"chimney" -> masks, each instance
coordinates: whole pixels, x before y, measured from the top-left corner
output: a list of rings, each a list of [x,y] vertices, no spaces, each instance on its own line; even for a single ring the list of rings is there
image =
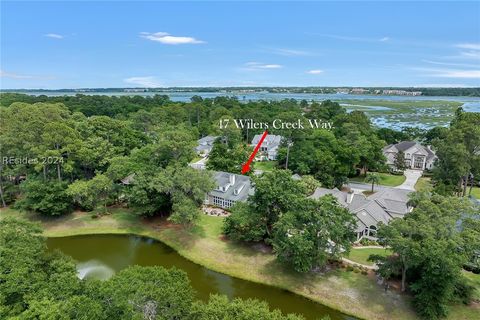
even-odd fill
[[[354,193],[353,191],[349,191],[347,194],[346,200],[347,204],[350,204],[351,203],[353,199]]]
[[[233,186],[235,183],[235,174],[230,174],[229,179],[229,183]]]

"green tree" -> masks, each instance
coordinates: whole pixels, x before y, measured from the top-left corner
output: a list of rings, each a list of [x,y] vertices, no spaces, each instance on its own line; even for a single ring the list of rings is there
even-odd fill
[[[223,226],[223,232],[231,239],[237,241],[248,241],[246,242],[254,241],[256,242],[264,239],[266,235],[266,220],[262,214],[255,210],[255,209],[251,204],[243,203],[236,203],[231,209],[231,214],[225,218]]]
[[[317,188],[321,186],[321,183],[314,178],[313,176],[309,175],[303,175],[299,181],[299,184],[304,188],[304,192],[306,196],[312,195],[315,191]]]
[[[81,290],[81,285],[77,277],[75,266],[72,260],[60,254],[47,254],[46,249],[46,244],[39,226],[30,222],[13,218],[0,219],[0,318],[4,319],[13,318],[20,315],[20,319],[32,319],[34,315],[43,315],[45,319],[60,319],[59,315],[55,318],[50,308],[55,305],[55,301],[62,299],[68,299]],[[29,313],[29,308],[36,309]]]
[[[248,159],[251,153],[251,148],[245,145],[241,144],[236,144],[230,148],[227,143],[222,142],[220,137],[220,140],[215,141],[207,162],[207,167],[209,170],[222,171],[240,174],[241,172],[242,166]],[[250,172],[253,172],[254,164],[252,162]]]
[[[100,203],[105,214],[107,211],[107,204],[113,190],[113,183],[105,174],[97,174],[95,177],[88,181],[82,180],[78,180],[68,186],[67,194],[73,198],[75,202],[83,208],[89,210],[97,209],[97,208]]]
[[[350,212],[345,208],[339,205],[332,196],[326,196],[316,200],[306,199],[300,202],[293,211],[289,211],[280,217],[279,221],[275,225],[274,237],[272,243],[278,259],[282,262],[290,265],[298,272],[306,272],[311,270],[312,268],[324,266],[329,258],[337,258],[341,252],[348,252],[354,239],[354,232],[356,223],[354,218]]]
[[[164,170],[157,173],[153,178],[153,182],[157,191],[168,196],[171,201],[172,207],[172,213],[169,219],[174,222],[188,225],[194,223],[199,216],[200,212],[199,208],[203,202],[207,193],[211,191],[214,187],[214,183],[209,171],[196,170],[190,167],[183,167],[171,165]]]
[[[73,169],[73,154],[81,145],[80,137],[77,131],[69,125],[63,122],[52,122],[45,125],[43,134],[42,135],[42,143],[38,148],[38,152],[44,160],[40,162],[37,166],[42,168],[44,177],[46,180],[48,167],[53,164],[56,168],[57,176],[58,181],[62,181],[62,170],[71,173]]]
[[[397,170],[404,171],[407,167],[405,161],[405,155],[403,151],[399,151],[399,152],[395,154],[394,161],[394,165]]]
[[[238,320],[302,320],[303,317],[292,314],[284,315],[278,310],[270,311],[267,303],[257,300],[252,299],[244,300],[237,298],[230,301],[226,296],[218,295],[211,295],[207,303],[197,302],[192,306],[192,320],[209,320],[213,319]]]
[[[284,170],[274,169],[273,171],[265,173],[259,177],[253,177],[253,181],[255,186],[255,194],[248,199],[254,210],[260,213],[266,229],[266,234],[271,238],[272,230],[274,225],[282,214],[294,209],[298,200],[304,197],[303,189],[297,181],[292,179],[290,170]]]
[[[413,302],[418,314],[427,319],[437,319],[445,316],[448,309],[448,305],[458,292],[456,288],[463,282],[461,273],[462,267],[479,248],[479,240],[474,240],[480,235],[478,225],[469,223],[480,213],[469,201],[452,197],[443,197],[434,195],[418,201],[416,207],[405,218],[392,220],[389,225],[381,225],[377,233],[379,243],[391,248],[398,263],[391,263],[381,262],[381,267],[385,272],[390,270],[390,274],[395,275],[399,269],[402,282],[402,290],[406,290],[407,283],[414,295]]]
[[[121,271],[109,280],[100,284],[100,287],[94,297],[97,301],[101,301],[103,305],[109,305],[107,311],[110,319],[187,319],[194,299],[194,291],[190,285],[189,280],[185,272],[174,268],[168,270],[160,266],[148,267],[133,266]]]
[[[433,171],[434,174],[433,179],[438,186],[436,189],[445,191],[454,190],[459,195],[465,196],[467,192],[467,185],[468,181],[467,177],[471,176],[478,177],[480,174],[480,144],[480,113],[463,112],[460,107],[456,112],[454,120],[451,123],[448,132],[442,134],[442,139],[434,139],[433,143],[436,149],[436,153],[438,160]]]
[[[72,199],[66,191],[68,186],[67,182],[49,181],[44,181],[31,177],[21,184],[20,188],[23,194],[22,198],[16,202],[15,207],[28,211],[33,211],[45,215],[56,216],[72,212]]]
[[[140,215],[151,216],[162,211],[166,213],[171,212],[170,219],[174,222],[188,225],[193,223],[198,217],[200,212],[199,208],[203,202],[206,194],[214,188],[214,184],[211,175],[208,171],[201,171],[188,167],[183,167],[172,164],[166,168],[157,172],[152,175],[140,174],[135,176],[132,188],[127,189],[127,195],[130,206]]]
[[[379,174],[374,173],[369,173],[365,179],[365,182],[373,184],[372,185],[371,191],[373,194],[374,190],[374,185],[379,183],[380,179],[378,175]]]

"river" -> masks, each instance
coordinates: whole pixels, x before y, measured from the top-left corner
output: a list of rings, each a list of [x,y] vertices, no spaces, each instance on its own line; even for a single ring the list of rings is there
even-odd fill
[[[107,279],[117,272],[131,265],[150,266],[176,267],[186,272],[199,299],[207,300],[210,294],[215,293],[225,294],[229,297],[254,298],[267,301],[271,308],[279,309],[284,313],[295,313],[303,315],[307,319],[316,319],[329,314],[331,320],[351,320],[356,319],[332,309],[287,291],[276,288],[239,279],[215,272],[194,263],[182,257],[174,250],[161,242],[148,238],[130,235],[84,235],[55,238],[48,238],[47,243],[49,250],[58,249],[76,260],[79,277],[86,278]]]

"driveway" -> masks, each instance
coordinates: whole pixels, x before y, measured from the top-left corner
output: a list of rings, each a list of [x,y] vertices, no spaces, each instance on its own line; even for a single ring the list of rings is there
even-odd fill
[[[422,175],[423,171],[419,170],[414,170],[408,169],[404,171],[404,175],[406,176],[406,180],[400,185],[394,188],[415,191],[415,185],[418,180]]]
[[[357,193],[361,193],[364,191],[371,191],[371,184],[364,183],[360,182],[349,182],[348,186],[355,192]],[[390,187],[379,185],[375,185],[374,188],[375,192],[384,190],[387,188],[392,188]]]

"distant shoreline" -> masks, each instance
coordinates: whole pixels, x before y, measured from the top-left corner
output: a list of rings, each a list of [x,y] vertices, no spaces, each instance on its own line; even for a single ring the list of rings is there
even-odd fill
[[[244,94],[327,94],[350,95],[373,96],[397,96],[414,97],[437,96],[480,97],[480,87],[393,87],[356,87],[348,86],[306,87],[286,86],[284,87],[176,87],[154,88],[131,87],[119,88],[114,87],[110,88],[90,88],[34,89],[24,89],[20,88],[8,89],[0,89],[0,93],[22,93],[26,94],[37,93],[58,93],[81,94],[116,93],[134,94],[149,93],[215,93],[241,95]]]

